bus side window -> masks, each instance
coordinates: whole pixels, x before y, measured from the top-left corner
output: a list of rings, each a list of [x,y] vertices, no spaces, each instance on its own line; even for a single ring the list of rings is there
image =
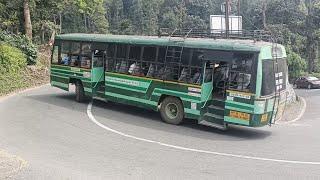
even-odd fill
[[[90,69],[91,67],[91,63],[92,59],[91,61],[92,55],[91,48],[91,44],[85,43],[83,43],[81,47],[81,58],[80,63],[81,61],[80,67],[83,68]]]
[[[200,84],[201,82],[202,75],[201,74],[201,64],[203,60],[204,56],[202,55],[204,54],[203,52],[198,50],[199,51],[194,51],[192,57],[191,66],[191,74],[190,78],[189,83],[196,84]]]
[[[69,42],[62,42],[61,45],[61,52],[60,57],[61,61],[60,64],[65,65],[69,65],[70,63],[70,47],[71,43]]]
[[[141,54],[143,50],[143,47],[139,46],[132,46],[130,47],[129,58],[129,68],[128,73],[132,75],[140,76],[144,76],[142,69]]]
[[[157,60],[156,58],[157,56],[157,49],[158,48],[149,46],[144,48],[144,51],[142,59],[143,63],[142,64],[142,73],[145,75],[149,75],[149,77],[153,77],[155,72],[154,66]]]
[[[166,47],[160,47],[159,50],[158,55],[158,59],[157,63],[154,68],[155,68],[155,72],[154,77],[160,79],[162,79],[164,75],[165,71],[165,64],[164,64],[166,52]]]
[[[181,65],[181,70],[180,75],[178,81],[181,81],[186,83],[190,81],[191,75],[191,64],[193,53],[194,50],[189,48],[185,48],[182,54]]]
[[[127,45],[121,44],[123,45],[117,45],[116,62],[116,72],[121,73],[127,74],[129,69],[129,63],[126,58],[127,56],[127,52],[128,48]]]
[[[107,49],[106,64],[106,71],[110,72],[114,72],[115,70],[115,58],[114,60],[115,54],[115,48],[116,46],[112,44],[113,45],[109,45]]]
[[[81,51],[80,47],[80,43],[75,43],[74,41],[71,45],[71,51],[70,55],[71,53],[70,66],[72,66],[76,67],[80,66],[80,49]]]
[[[61,57],[60,59],[61,55],[60,57],[61,51],[59,46],[54,46],[52,56],[52,62],[50,63],[55,64],[60,64],[61,62]]]

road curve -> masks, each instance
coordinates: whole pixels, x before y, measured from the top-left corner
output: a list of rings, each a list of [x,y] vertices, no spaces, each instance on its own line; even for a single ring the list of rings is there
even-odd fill
[[[89,102],[81,104],[75,102],[73,93],[65,92],[49,86],[46,86],[16,95],[0,102],[0,148],[18,156],[27,161],[29,166],[16,176],[16,179],[171,179],[258,179],[316,179],[320,177],[320,165],[314,164],[294,164],[289,161],[306,162],[320,162],[320,132],[317,128],[320,124],[320,111],[316,108],[320,106],[320,90],[299,90],[298,94],[306,98],[308,105],[306,112],[302,119],[292,124],[255,129],[236,127],[232,127],[228,132],[223,132],[207,127],[200,126],[193,122],[189,122],[181,126],[174,126],[162,123],[158,114],[150,111],[128,106],[97,101],[94,102],[91,112],[97,122],[116,131],[155,142],[210,152],[216,152],[249,157],[259,157],[268,159],[283,160],[283,162],[271,161],[263,161],[255,159],[227,156],[182,150],[129,138],[106,130],[91,121],[87,114],[87,107]]]

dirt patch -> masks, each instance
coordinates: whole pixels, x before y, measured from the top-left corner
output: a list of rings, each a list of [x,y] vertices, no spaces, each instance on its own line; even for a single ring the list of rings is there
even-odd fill
[[[297,98],[299,99],[293,103],[290,104],[286,106],[286,108],[283,114],[283,116],[281,120],[279,121],[282,122],[288,122],[293,120],[299,117],[302,112],[304,109],[304,102],[301,98]]]
[[[0,150],[0,178],[1,180],[4,179],[4,180],[11,179],[15,176],[22,170],[27,167],[27,162],[19,157],[12,155]]]

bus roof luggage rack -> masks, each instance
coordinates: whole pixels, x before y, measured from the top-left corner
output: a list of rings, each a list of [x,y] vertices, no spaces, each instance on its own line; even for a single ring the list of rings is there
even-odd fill
[[[219,30],[211,29],[207,30],[203,29],[178,29],[164,28],[160,28],[158,34],[159,37],[178,37],[187,38],[185,37],[194,38],[200,38],[221,39],[239,39],[248,40],[261,41],[274,42],[275,39],[273,38],[271,33],[270,31],[260,30],[243,30],[239,31],[229,30],[228,33],[224,30]]]

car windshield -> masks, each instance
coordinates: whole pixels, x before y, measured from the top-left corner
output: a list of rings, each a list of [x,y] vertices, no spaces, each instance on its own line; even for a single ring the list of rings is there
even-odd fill
[[[311,81],[315,81],[320,80],[318,78],[314,77],[307,77],[307,80]]]

